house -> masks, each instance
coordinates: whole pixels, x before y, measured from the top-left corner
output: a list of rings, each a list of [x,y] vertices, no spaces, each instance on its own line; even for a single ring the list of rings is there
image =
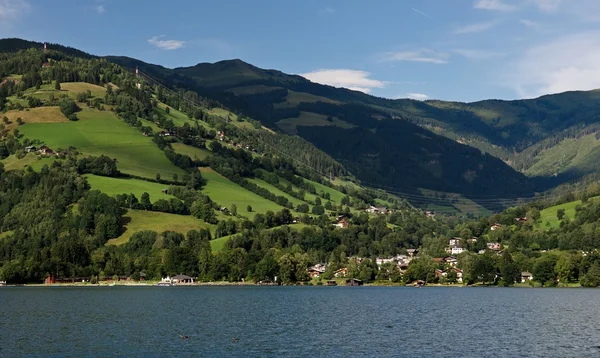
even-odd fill
[[[42,146],[39,148],[39,152],[42,156],[43,155],[49,156],[54,155],[54,151],[48,147],[46,146]]]
[[[311,278],[317,278],[326,271],[327,266],[323,264],[318,264],[313,266],[312,266],[307,269],[308,273]]]
[[[477,243],[478,239],[474,237],[470,239],[467,239],[467,243],[472,244],[473,244]]]
[[[407,254],[411,257],[412,257],[418,253],[418,250],[416,249],[407,249]]]
[[[370,206],[367,210],[366,208],[366,212],[374,214],[382,214],[384,215],[389,213],[389,210],[385,207],[380,207]]]
[[[521,282],[523,283],[527,283],[525,282],[529,281],[533,280],[533,277],[531,273],[526,271],[525,272],[521,272]]]
[[[218,138],[220,141],[224,141],[225,137],[225,133],[222,131],[221,130],[218,134]]]
[[[433,261],[438,264],[442,264],[444,261],[444,259],[440,257],[436,257],[438,258],[432,258],[432,262]]]
[[[181,274],[173,277],[171,279],[174,285],[175,284],[190,284],[194,283],[194,279],[192,277],[185,275]]]
[[[426,211],[425,214],[425,216],[429,218],[430,217],[435,217],[435,215],[436,215],[434,211]]]
[[[483,249],[482,249],[478,251],[478,254],[482,255],[480,254],[485,254],[485,250]]]
[[[48,62],[43,62],[41,66],[41,68],[50,68],[51,66],[52,65]]]
[[[489,230],[494,231],[498,229],[502,228],[502,225],[498,223],[496,223],[489,228],[491,229]]]
[[[453,267],[455,267],[456,266],[458,261],[455,257],[451,256],[448,256],[443,258],[443,262]]]
[[[436,269],[435,271],[435,275],[437,278],[441,278],[445,276],[445,272],[444,271],[440,269]]]
[[[455,267],[451,268],[446,272],[455,272],[457,276],[457,281],[458,283],[462,283],[463,281],[463,271],[457,268],[453,268]]]
[[[364,283],[360,280],[355,278],[351,278],[347,280],[346,281],[346,285],[349,286],[362,286],[363,284]]]
[[[173,283],[171,277],[169,276],[165,277],[164,276],[161,280],[159,284],[162,285],[171,285]]]
[[[395,258],[376,258],[376,263],[379,267],[380,266],[387,263],[394,263],[396,261]]]
[[[516,218],[515,221],[520,223],[522,222],[526,222],[528,221],[527,217],[519,217],[521,218]]]
[[[465,249],[460,247],[452,247],[450,251],[451,254],[454,255],[460,254],[468,250]]]
[[[34,152],[38,149],[34,146],[27,146],[25,149],[25,150],[27,153]]]
[[[349,227],[349,223],[345,217],[341,217],[343,218],[339,219],[335,225],[336,227],[341,228],[347,228]]]
[[[493,250],[500,250],[501,248],[501,244],[497,242],[490,242],[486,244],[488,249]]]
[[[340,268],[334,272],[334,277],[347,277],[348,275],[348,269],[346,268]]]
[[[456,246],[460,245],[460,243],[462,239],[458,237],[454,237],[449,240],[449,246]]]

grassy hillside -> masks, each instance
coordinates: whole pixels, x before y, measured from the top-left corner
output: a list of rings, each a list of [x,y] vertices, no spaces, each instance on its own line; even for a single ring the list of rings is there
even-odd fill
[[[205,149],[201,149],[194,147],[181,143],[173,143],[172,146],[173,149],[176,153],[183,154],[190,156],[190,158],[195,159],[203,160],[210,155],[210,151]]]
[[[117,159],[117,166],[119,170],[125,173],[148,178],[154,178],[158,172],[165,178],[171,178],[173,174],[183,175],[185,172],[171,163],[149,137],[145,137],[138,131],[125,123],[110,112],[85,109],[78,114],[79,121],[63,123],[33,123],[20,126],[19,129],[26,138],[40,140],[53,149],[74,147],[83,154],[99,156],[104,155]]]
[[[534,164],[524,172],[529,176],[548,176],[555,175],[567,172],[578,172],[584,174],[588,174],[594,172],[598,168],[600,161],[600,140],[596,139],[595,134],[591,134],[575,139],[568,138],[561,141],[560,143],[541,153],[534,159]]]
[[[227,208],[231,208],[234,203],[237,207],[238,214],[253,219],[256,213],[263,213],[269,210],[276,212],[284,208],[275,203],[263,198],[258,195],[243,188],[227,179],[209,168],[201,168],[202,176],[206,181],[206,185],[202,188],[202,192],[207,195],[218,204]],[[246,209],[248,205],[252,206],[253,211],[248,213]]]
[[[105,193],[110,196],[114,196],[120,194],[134,194],[139,200],[144,192],[147,192],[150,196],[150,201],[153,202],[160,199],[169,199],[173,197],[162,192],[163,189],[167,188],[167,185],[141,180],[135,179],[129,179],[105,177],[90,174],[85,176],[92,190],[98,190]]]
[[[200,228],[207,228],[213,231],[215,225],[208,224],[191,216],[180,215],[157,212],[138,210],[129,210],[125,216],[127,222],[124,233],[120,237],[109,240],[108,245],[119,245],[127,242],[132,235],[136,232],[146,230],[151,230],[160,233],[167,231],[173,231],[181,233],[185,235],[189,230],[196,230]]]
[[[545,209],[540,212],[541,216],[541,228],[546,230],[559,227],[561,221],[557,217],[557,211],[560,209],[564,209],[566,217],[573,219],[575,216],[575,208],[582,203],[580,199],[576,201],[570,202],[550,207]]]

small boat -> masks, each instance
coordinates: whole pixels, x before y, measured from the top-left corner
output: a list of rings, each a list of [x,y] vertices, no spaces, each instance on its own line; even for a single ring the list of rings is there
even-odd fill
[[[421,288],[425,286],[426,284],[426,282],[422,280],[418,280],[414,282],[413,281],[413,286],[416,288]]]
[[[155,285],[155,286],[162,287],[172,286],[172,284],[170,283],[164,282],[160,282],[156,284]]]

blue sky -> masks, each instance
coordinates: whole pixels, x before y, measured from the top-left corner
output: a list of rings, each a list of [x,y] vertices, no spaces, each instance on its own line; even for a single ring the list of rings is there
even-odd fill
[[[169,67],[190,66],[200,62],[213,62],[236,57],[260,67],[278,69],[287,73],[300,74],[316,82],[360,90],[380,97],[474,101],[487,98],[516,99],[569,90],[600,88],[600,0],[392,0],[388,1],[326,0],[281,1],[277,0],[235,1],[215,1],[61,0],[53,1],[31,0],[0,0],[0,37],[15,37],[66,44],[97,55],[125,55]]]

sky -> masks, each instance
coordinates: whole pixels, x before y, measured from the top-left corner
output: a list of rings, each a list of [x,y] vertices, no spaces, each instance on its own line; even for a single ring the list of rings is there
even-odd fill
[[[137,0],[0,0],[0,37],[18,37],[31,40],[64,44],[98,55],[124,55],[171,68],[237,58],[262,68],[277,69],[287,73],[299,74],[315,82],[353,89],[385,98],[437,99],[469,102],[485,99],[519,99],[566,91],[600,88],[600,0],[389,0],[369,1],[347,0],[310,0],[296,1],[262,0],[145,1]]]

